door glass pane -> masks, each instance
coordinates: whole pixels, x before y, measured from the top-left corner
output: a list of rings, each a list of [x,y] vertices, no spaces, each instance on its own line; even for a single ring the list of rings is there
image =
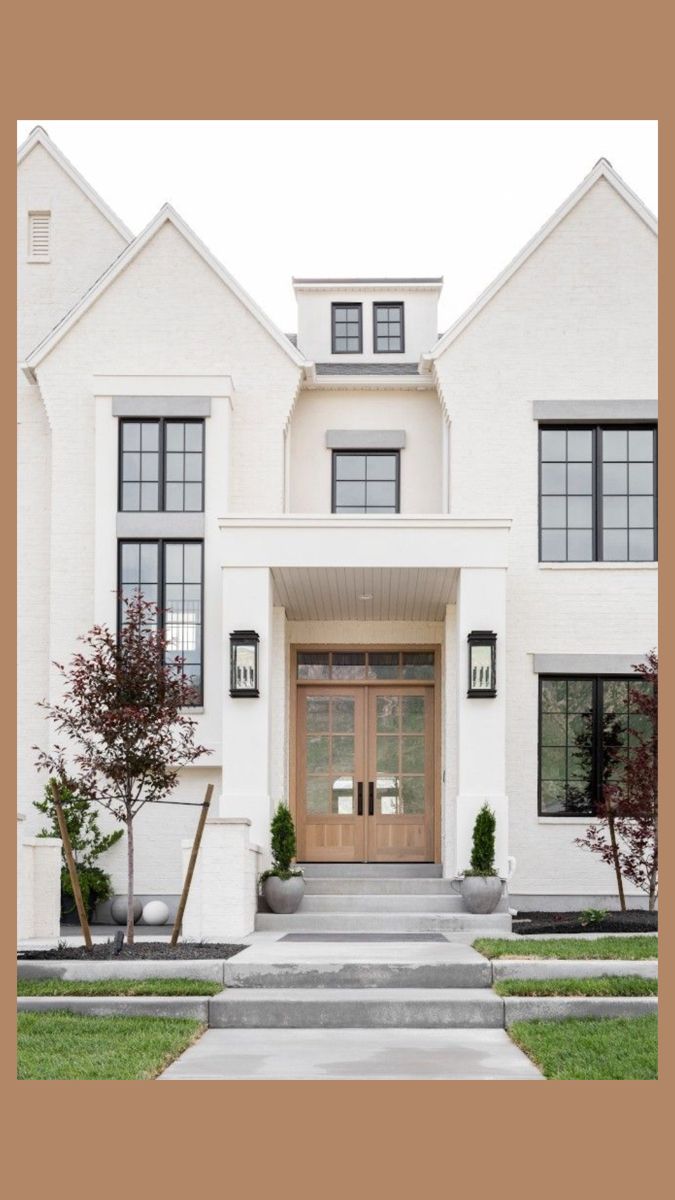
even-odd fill
[[[397,772],[399,767],[399,738],[396,736],[384,735],[377,736],[377,770],[384,772]]]
[[[424,813],[425,807],[425,780],[424,776],[408,776],[401,779],[401,802],[402,812],[406,814]]]
[[[424,731],[424,718],[425,702],[423,696],[404,696],[402,698],[402,729],[404,733],[412,733]]]
[[[329,752],[330,738],[327,736],[310,736],[307,740],[307,765],[309,772],[323,772],[328,770],[329,762]]]
[[[341,772],[354,770],[354,736],[339,735],[332,738],[332,765],[333,769]]]
[[[307,778],[306,784],[306,812],[314,814],[328,814],[331,810],[331,791],[329,779],[325,776]]]
[[[425,762],[425,749],[424,738],[420,736],[407,736],[402,739],[402,771],[405,773],[423,773]]]
[[[401,811],[400,804],[400,778],[395,774],[378,776],[376,783],[377,811],[382,816],[398,815]]]
[[[329,702],[328,698],[320,697],[307,697],[307,729],[311,732],[327,732],[329,727]]]
[[[392,732],[398,730],[400,719],[400,705],[399,696],[377,696],[377,732]]]
[[[333,732],[354,733],[354,715],[355,705],[354,700],[348,697],[341,697],[331,699],[332,719],[332,728]]]
[[[354,781],[353,776],[347,775],[342,775],[332,781],[332,792],[331,811],[334,815],[353,815],[355,811],[354,790]]]

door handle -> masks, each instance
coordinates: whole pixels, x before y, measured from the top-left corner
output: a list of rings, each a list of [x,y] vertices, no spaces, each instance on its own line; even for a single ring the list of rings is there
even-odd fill
[[[363,813],[363,783],[358,781],[357,788],[357,815],[362,817]]]
[[[374,784],[371,780],[368,785],[368,815],[373,817],[374,813]]]

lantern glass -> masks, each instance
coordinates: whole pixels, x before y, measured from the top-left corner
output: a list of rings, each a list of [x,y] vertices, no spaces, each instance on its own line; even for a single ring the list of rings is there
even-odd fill
[[[257,676],[258,656],[258,635],[254,633],[235,632],[230,636],[231,648],[231,666],[230,695],[235,696],[259,696]]]
[[[496,635],[492,633],[471,633],[469,637],[469,664],[468,697],[492,697],[496,695]]]

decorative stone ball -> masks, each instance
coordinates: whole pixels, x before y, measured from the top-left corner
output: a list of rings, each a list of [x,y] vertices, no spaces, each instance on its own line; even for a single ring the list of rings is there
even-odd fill
[[[114,921],[121,926],[127,923],[127,896],[118,896],[113,899],[111,906],[111,914]],[[134,899],[133,904],[133,913],[134,923],[139,922],[143,909],[142,902],[138,899]]]
[[[143,919],[145,924],[152,925],[164,925],[167,921],[169,917],[169,909],[166,903],[160,900],[153,900],[146,903],[143,909]]]

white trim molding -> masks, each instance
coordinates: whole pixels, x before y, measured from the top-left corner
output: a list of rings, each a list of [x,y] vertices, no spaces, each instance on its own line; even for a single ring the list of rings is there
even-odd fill
[[[574,400],[533,400],[532,409],[533,419],[539,421],[625,421],[656,420],[658,416],[658,400],[650,399]]]
[[[605,654],[586,653],[556,654],[534,653],[532,657],[533,661],[533,671],[537,674],[558,674],[573,675],[577,674],[618,675],[630,675],[635,665],[645,665],[647,660],[643,653],[627,654],[623,653]]]

